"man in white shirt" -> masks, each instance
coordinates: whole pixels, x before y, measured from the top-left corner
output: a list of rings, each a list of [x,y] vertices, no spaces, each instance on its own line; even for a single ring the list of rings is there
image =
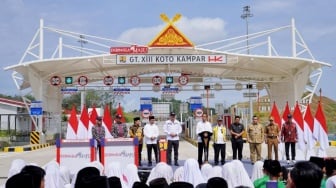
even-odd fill
[[[145,143],[146,143],[148,159],[148,166],[152,166],[152,150],[154,150],[155,158],[157,164],[158,162],[158,154],[157,141],[159,134],[159,130],[156,124],[155,123],[155,117],[153,116],[149,116],[149,123],[146,124],[144,128]]]
[[[208,147],[211,135],[212,135],[212,126],[210,122],[208,120],[208,116],[205,112],[202,116],[202,121],[199,121],[197,124],[196,129],[196,133],[198,136],[197,140],[198,142],[198,161],[199,165],[202,165],[203,163],[203,158],[202,160],[203,155],[203,151],[204,153],[205,162],[208,162]]]
[[[164,132],[166,133],[168,142],[167,155],[167,164],[171,165],[172,160],[171,159],[172,147],[174,150],[174,164],[175,166],[179,166],[178,161],[178,157],[179,139],[179,135],[182,131],[182,129],[181,125],[179,121],[175,119],[175,114],[176,113],[172,112],[170,114],[170,119],[165,122],[164,127]]]

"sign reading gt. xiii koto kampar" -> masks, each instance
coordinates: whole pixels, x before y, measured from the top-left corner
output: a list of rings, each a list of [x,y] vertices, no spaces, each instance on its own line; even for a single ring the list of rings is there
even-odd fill
[[[211,63],[216,64],[225,64],[227,63],[227,59],[226,55],[217,55],[211,54],[213,55],[117,55],[117,64],[207,64]]]

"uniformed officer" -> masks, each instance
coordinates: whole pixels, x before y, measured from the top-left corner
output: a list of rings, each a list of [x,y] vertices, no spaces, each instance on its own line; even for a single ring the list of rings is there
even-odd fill
[[[247,140],[250,146],[250,156],[252,164],[254,164],[258,159],[258,161],[261,160],[261,145],[264,141],[264,129],[262,125],[258,123],[258,117],[253,115],[252,124],[249,125],[247,129]]]
[[[275,156],[275,160],[278,160],[278,147],[280,135],[280,129],[278,124],[274,123],[274,119],[272,116],[269,118],[269,122],[270,122],[266,128],[265,129],[265,143],[267,144],[268,148],[268,159],[271,160],[272,158],[272,147],[274,150]]]

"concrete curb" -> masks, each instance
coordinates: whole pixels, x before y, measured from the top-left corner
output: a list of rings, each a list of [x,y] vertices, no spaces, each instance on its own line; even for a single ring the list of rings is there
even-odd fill
[[[8,147],[4,147],[4,152],[18,152],[31,151],[35,150],[40,149],[51,146],[49,143],[45,143],[47,144],[36,144],[32,145],[18,146]]]

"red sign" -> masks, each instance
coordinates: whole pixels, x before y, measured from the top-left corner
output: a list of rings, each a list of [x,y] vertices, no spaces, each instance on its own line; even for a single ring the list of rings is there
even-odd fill
[[[156,85],[157,86],[161,84],[163,80],[161,76],[154,76],[153,75],[152,80],[153,85]]]
[[[107,86],[109,86],[113,84],[114,80],[112,76],[105,76],[103,80],[104,84]]]
[[[131,47],[111,47],[110,49],[110,53],[113,54],[144,54],[148,53],[148,47],[133,45],[129,46]]]
[[[136,76],[131,76],[129,82],[130,82],[132,86],[138,86],[140,83],[140,77]]]
[[[54,86],[57,86],[61,84],[61,78],[58,76],[54,76],[50,78],[50,84]]]
[[[203,110],[198,108],[198,109],[195,110],[195,116],[198,117],[202,117],[203,113]]]
[[[78,79],[78,84],[82,86],[84,86],[88,84],[88,78],[85,76],[80,76]]]
[[[183,85],[181,86],[188,84],[189,78],[188,80],[188,76],[184,75],[181,75],[178,79],[180,85]]]
[[[150,115],[151,114],[149,110],[146,109],[142,111],[142,117],[144,118],[148,118]]]

